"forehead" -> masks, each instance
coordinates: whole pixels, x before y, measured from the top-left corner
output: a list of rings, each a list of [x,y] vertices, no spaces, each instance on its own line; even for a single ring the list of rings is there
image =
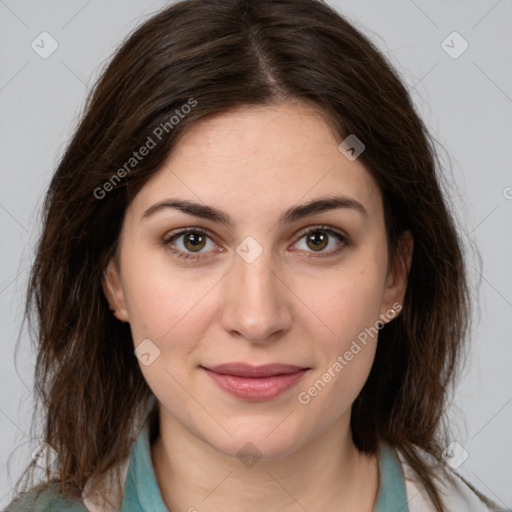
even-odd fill
[[[256,220],[266,216],[276,216],[289,206],[327,195],[341,195],[351,197],[364,204],[370,216],[379,216],[382,207],[380,193],[372,176],[360,160],[349,161],[337,148],[342,139],[336,135],[318,108],[313,104],[295,101],[269,106],[244,106],[232,111],[219,113],[201,120],[192,125],[182,134],[165,163],[145,185],[133,201],[132,208],[139,212],[169,196],[201,202],[229,212],[231,217]]]

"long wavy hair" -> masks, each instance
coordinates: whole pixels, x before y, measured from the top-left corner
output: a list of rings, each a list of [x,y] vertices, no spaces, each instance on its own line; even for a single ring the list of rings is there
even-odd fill
[[[101,490],[102,476],[119,467],[131,451],[140,420],[156,412],[152,393],[144,379],[135,356],[129,325],[113,318],[100,283],[109,258],[115,253],[125,210],[136,193],[164,163],[183,132],[205,116],[247,105],[275,104],[290,99],[312,100],[329,121],[341,140],[354,133],[367,147],[359,157],[377,182],[383,198],[387,239],[391,257],[396,257],[400,234],[409,229],[416,241],[401,315],[381,329],[375,361],[368,379],[352,407],[351,428],[355,444],[361,452],[375,453],[381,440],[400,450],[419,476],[437,512],[445,511],[437,484],[444,473],[442,453],[448,442],[448,428],[445,414],[449,396],[464,359],[464,345],[469,330],[470,297],[461,238],[453,212],[446,199],[436,147],[395,68],[363,33],[321,0],[184,0],[169,6],[143,23],[121,44],[89,94],[79,122],[53,176],[44,202],[42,231],[30,277],[25,313],[37,342],[34,417],[43,417],[43,438],[58,456],[35,489],[40,490],[53,486],[63,495],[79,497],[87,484]],[[152,133],[156,144],[136,165],[125,166]],[[28,476],[37,464],[33,460],[17,483],[28,488]],[[169,122],[170,117],[181,113],[179,123]],[[192,97],[194,108],[182,108]]]

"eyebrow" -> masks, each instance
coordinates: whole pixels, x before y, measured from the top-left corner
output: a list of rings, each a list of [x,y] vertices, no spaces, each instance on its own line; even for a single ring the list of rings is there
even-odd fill
[[[313,214],[320,213],[334,209],[345,209],[354,211],[368,218],[368,213],[364,206],[358,201],[352,198],[343,196],[329,196],[315,199],[307,203],[293,207],[285,211],[281,216],[279,220],[281,224],[291,223]],[[187,200],[173,199],[167,199],[153,205],[145,211],[141,218],[141,220],[152,216],[159,212],[169,209],[176,209],[190,215],[232,227],[234,223],[231,217],[226,213],[216,208]]]

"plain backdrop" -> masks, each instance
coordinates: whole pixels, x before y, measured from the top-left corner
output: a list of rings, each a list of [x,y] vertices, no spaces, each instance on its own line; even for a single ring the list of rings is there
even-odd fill
[[[512,150],[512,0],[451,1],[401,0],[329,0],[331,4],[373,40],[393,63],[409,89],[419,112],[440,144],[450,196],[466,239],[474,296],[477,301],[470,357],[450,410],[458,453],[468,457],[457,470],[501,506],[512,509],[512,371],[512,339],[508,323],[512,317]],[[11,489],[40,440],[30,438],[33,374],[35,355],[26,332],[22,332],[15,365],[15,346],[19,334],[26,281],[39,228],[41,198],[76,123],[86,95],[101,68],[127,33],[169,2],[153,0],[109,1],[79,0],[0,0],[0,136],[1,152],[0,181],[0,320],[2,328],[0,342],[0,506],[5,506],[11,498]],[[31,45],[45,36],[47,51],[54,42],[41,32],[47,32],[59,47],[45,60]],[[470,242],[475,242],[483,262],[481,271]]]

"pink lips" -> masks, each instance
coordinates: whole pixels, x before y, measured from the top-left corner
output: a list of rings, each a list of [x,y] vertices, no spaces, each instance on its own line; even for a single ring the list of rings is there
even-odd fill
[[[230,363],[221,365],[201,368],[218,384],[220,388],[234,396],[251,401],[257,401],[270,399],[279,395],[291,387],[299,381],[309,368],[303,368],[296,366],[278,363],[259,366],[251,366],[244,363]]]

